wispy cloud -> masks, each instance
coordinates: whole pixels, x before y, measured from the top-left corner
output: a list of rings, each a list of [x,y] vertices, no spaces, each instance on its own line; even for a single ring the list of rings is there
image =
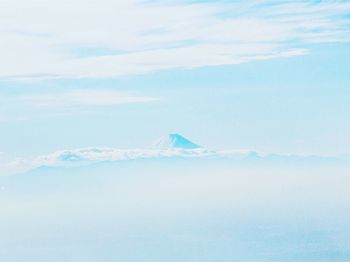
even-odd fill
[[[2,60],[0,67],[0,78],[55,78],[108,77],[131,74],[138,74],[174,68],[190,68],[214,65],[235,64],[264,59],[302,55],[308,52],[303,46],[308,43],[341,42],[350,40],[348,14],[350,10],[350,3],[346,1],[276,1],[272,0],[252,1],[233,1],[229,3],[173,1],[169,2],[126,0],[113,1],[109,0],[93,1],[73,0],[68,2],[51,1],[49,6],[46,1],[26,0],[2,0],[0,12],[0,56]]]
[[[108,90],[77,90],[58,94],[40,95],[25,96],[20,98],[21,101],[30,105],[38,107],[71,107],[94,106],[108,106],[121,104],[136,103],[149,102],[158,100],[158,98],[145,96],[140,96],[128,93],[116,91]]]

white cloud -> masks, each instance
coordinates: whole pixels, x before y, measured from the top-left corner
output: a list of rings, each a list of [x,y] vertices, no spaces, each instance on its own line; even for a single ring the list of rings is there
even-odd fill
[[[8,160],[0,165],[0,175],[23,173],[42,166],[55,167],[62,167],[83,166],[106,161],[119,161],[143,159],[153,159],[174,158],[178,157],[183,158],[215,158],[219,157],[241,159],[239,158],[254,157],[258,157],[257,153],[249,151],[239,150],[235,150],[215,151],[202,148],[192,149],[128,149],[106,148],[97,148],[91,147],[89,148],[85,148],[70,150],[60,150],[47,155],[31,158],[19,158],[12,160]]]
[[[2,0],[0,4],[0,56],[2,60],[0,67],[0,78],[52,78],[107,77],[131,74],[138,74],[173,68],[189,68],[213,65],[235,64],[261,59],[292,56],[305,54],[307,50],[299,47],[306,43],[311,43],[349,41],[349,21],[345,16],[350,10],[350,3],[343,1],[275,1],[271,0],[255,1],[233,1],[229,4],[211,3],[190,4],[185,1],[178,2],[123,0],[102,0],[98,1],[86,0],[55,1],[37,0]]]
[[[342,163],[348,165],[350,164],[350,160],[349,156],[340,157],[336,156],[306,155],[282,154],[268,154],[258,153],[254,151],[246,150],[222,150],[216,151],[203,148],[189,149],[176,148],[162,149],[149,149],[145,148],[137,149],[127,149],[92,147],[84,148],[69,150],[60,150],[49,154],[31,158],[19,158],[0,163],[0,175],[5,175],[23,173],[41,167],[77,167],[86,166],[102,162],[150,159],[156,160],[173,158],[194,159],[212,159],[231,160],[243,163],[247,160],[260,160],[260,163],[273,163],[277,164],[290,162],[294,164],[299,163],[316,163],[320,164],[333,163]]]
[[[183,149],[179,148],[173,149],[127,149],[105,148],[81,148],[83,149],[65,150],[60,150],[47,155],[40,156],[29,161],[28,164],[33,167],[48,166],[78,166],[100,162],[107,161],[119,161],[141,159],[155,159],[179,157],[184,158],[203,158],[214,157],[237,158],[247,157],[252,156],[257,158],[258,154],[254,152],[241,150],[235,150],[215,151],[202,148],[190,149]]]
[[[67,165],[76,163],[80,164],[84,162],[116,161],[123,160],[127,160],[149,158],[178,157],[200,157],[211,156],[217,153],[204,149],[163,149],[165,150],[157,149],[125,149],[103,148],[82,148],[84,149],[66,150],[58,151],[48,155],[39,157],[35,161],[40,165]]]
[[[69,107],[92,106],[107,106],[112,105],[134,103],[149,102],[158,100],[156,97],[140,96],[128,93],[109,90],[86,90],[81,90],[71,91],[63,93],[46,95],[41,95],[25,96],[20,98],[21,101],[30,105],[38,107]]]

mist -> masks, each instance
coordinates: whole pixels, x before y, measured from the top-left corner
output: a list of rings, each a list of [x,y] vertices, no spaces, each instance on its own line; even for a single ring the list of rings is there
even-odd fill
[[[346,166],[329,165],[325,166],[309,165],[282,166],[278,165],[237,165],[223,162],[178,160],[174,161],[151,160],[147,161],[134,161],[116,164],[106,163],[90,167],[72,168],[42,168],[29,173],[15,176],[0,177],[0,205],[1,209],[0,226],[0,254],[2,261],[193,261],[347,261],[350,254],[350,208],[348,204],[350,179],[348,175],[350,169]]]

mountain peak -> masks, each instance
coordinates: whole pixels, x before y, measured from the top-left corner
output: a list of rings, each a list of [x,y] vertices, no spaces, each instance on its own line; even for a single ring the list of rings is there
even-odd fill
[[[172,149],[176,148],[185,149],[194,149],[202,147],[192,142],[186,138],[178,134],[169,134],[159,139],[154,145],[155,148],[162,149]]]

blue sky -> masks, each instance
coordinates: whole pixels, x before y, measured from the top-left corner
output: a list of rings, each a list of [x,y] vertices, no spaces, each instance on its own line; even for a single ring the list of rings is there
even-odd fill
[[[0,53],[3,57],[0,69],[0,150],[2,157],[31,156],[48,153],[60,149],[71,149],[90,146],[104,146],[126,148],[146,147],[160,136],[169,133],[179,133],[204,146],[215,149],[231,148],[256,150],[262,152],[309,154],[349,154],[350,142],[350,78],[349,18],[350,6],[349,1],[253,1],[248,4],[240,1],[178,1],[142,3],[138,1],[92,1],[80,9],[81,0],[57,2],[47,7],[45,1],[29,0],[20,8],[12,1],[1,2],[0,38],[5,39],[0,46]],[[47,13],[39,12],[37,8],[44,6]],[[60,20],[64,13],[66,20]]]

